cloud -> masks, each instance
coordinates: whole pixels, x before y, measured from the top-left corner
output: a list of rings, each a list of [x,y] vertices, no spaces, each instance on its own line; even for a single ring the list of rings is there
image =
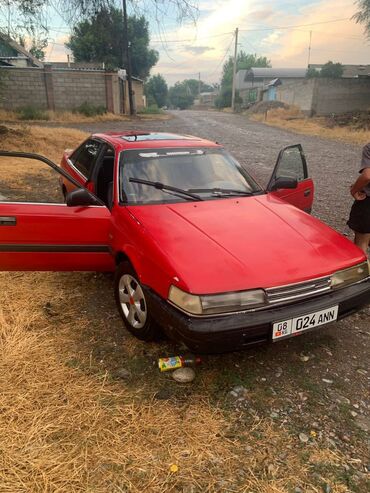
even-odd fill
[[[254,21],[255,20],[259,21],[260,20],[266,20],[272,16],[274,15],[274,10],[270,8],[266,8],[266,9],[257,10],[250,13],[248,17],[252,20]]]
[[[207,52],[215,49],[214,47],[206,46],[200,46],[184,45],[183,49],[185,50],[183,51],[189,52],[195,55],[201,55]]]

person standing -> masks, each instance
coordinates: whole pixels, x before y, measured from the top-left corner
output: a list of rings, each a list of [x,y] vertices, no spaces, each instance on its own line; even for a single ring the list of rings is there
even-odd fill
[[[356,181],[351,187],[351,194],[355,200],[352,206],[349,219],[347,223],[350,228],[355,232],[355,236],[354,243],[358,246],[367,254],[370,241],[370,142],[363,147],[362,158],[359,173],[361,174]]]

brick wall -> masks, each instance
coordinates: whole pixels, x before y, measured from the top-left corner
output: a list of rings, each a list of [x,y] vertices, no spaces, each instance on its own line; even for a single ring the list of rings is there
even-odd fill
[[[313,100],[315,87],[315,83],[316,79],[301,79],[301,80],[288,83],[284,81],[282,85],[277,87],[276,94],[276,99],[289,105],[298,106],[304,113],[311,114],[312,110]]]
[[[313,113],[319,115],[339,114],[353,111],[370,110],[370,79],[318,79],[316,91],[313,102]]]
[[[55,69],[52,71],[55,107],[57,110],[65,109],[70,110],[79,106],[84,102],[88,102],[96,106],[102,106],[107,107],[105,79],[106,75],[104,71],[82,71],[63,69]]]
[[[117,114],[122,112],[123,106],[121,102],[121,91],[117,73],[100,70],[80,70],[53,68],[46,64],[44,68],[15,68],[0,68],[0,75],[4,73],[5,85],[0,94],[0,107],[5,109],[14,110],[30,105],[43,109],[62,110],[72,110],[85,102],[104,107],[109,111]],[[137,111],[143,107],[143,83],[133,80]],[[128,112],[128,101],[125,106]],[[129,91],[125,90],[126,96]]]
[[[368,110],[370,107],[370,80],[366,79],[317,79],[304,79],[277,87],[277,99],[290,105],[295,105],[301,108],[302,111],[311,116],[312,115],[324,116],[332,114],[338,114],[360,110]]]
[[[45,86],[45,79],[43,69],[37,68],[17,68],[7,69],[1,68],[1,73],[4,78],[4,87],[1,91],[0,96],[0,107],[10,110],[14,110],[31,104],[43,109],[47,109],[47,100]]]

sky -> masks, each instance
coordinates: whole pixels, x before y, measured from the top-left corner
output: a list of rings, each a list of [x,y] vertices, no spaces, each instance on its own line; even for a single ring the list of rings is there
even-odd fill
[[[310,63],[324,63],[330,60],[347,64],[370,64],[370,45],[363,33],[363,27],[351,19],[356,10],[355,0],[227,0],[199,0],[199,14],[196,23],[190,21],[178,23],[173,12],[164,6],[158,15],[145,5],[145,0],[134,0],[128,3],[129,13],[143,7],[150,24],[151,47],[157,49],[160,55],[159,63],[152,69],[152,74],[161,73],[170,85],[186,78],[198,78],[198,73],[204,82],[211,83],[219,82],[223,63],[234,52],[235,28],[239,28],[238,50],[265,56],[270,59],[273,67],[307,67],[309,47],[311,37]],[[68,50],[63,46],[68,37],[68,25],[53,7],[51,13],[51,41],[46,54],[46,61],[66,61]]]

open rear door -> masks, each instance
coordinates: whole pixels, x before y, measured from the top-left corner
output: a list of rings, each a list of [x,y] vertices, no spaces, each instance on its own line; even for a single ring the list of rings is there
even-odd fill
[[[267,191],[276,196],[309,213],[311,212],[314,195],[314,184],[311,178],[309,178],[307,164],[301,144],[296,144],[285,148],[280,151],[272,176],[267,187]],[[276,181],[285,179],[293,179],[297,180],[297,187],[292,189],[276,189]]]

